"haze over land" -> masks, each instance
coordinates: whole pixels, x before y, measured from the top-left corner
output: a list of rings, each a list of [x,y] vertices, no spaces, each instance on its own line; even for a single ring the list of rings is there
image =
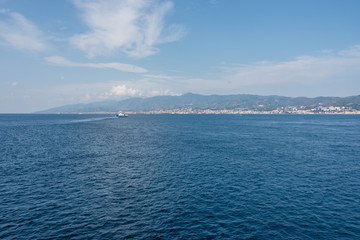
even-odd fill
[[[249,94],[266,96],[275,95],[291,97],[339,97],[356,96],[360,94],[360,17],[360,2],[356,0],[335,0],[273,1],[263,0],[245,1],[231,0],[227,1],[205,0],[196,1],[166,0],[90,0],[51,1],[37,0],[0,0],[0,113],[25,112],[34,112],[70,104],[82,104],[105,101],[113,102],[133,98],[146,98],[156,96],[178,96],[190,92],[206,95],[228,95]]]

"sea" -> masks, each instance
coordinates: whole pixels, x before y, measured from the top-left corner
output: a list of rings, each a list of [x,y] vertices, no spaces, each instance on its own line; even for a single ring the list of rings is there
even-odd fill
[[[0,239],[328,239],[360,239],[360,115],[160,115],[131,115],[127,118],[118,119],[111,115],[61,114],[0,114]]]

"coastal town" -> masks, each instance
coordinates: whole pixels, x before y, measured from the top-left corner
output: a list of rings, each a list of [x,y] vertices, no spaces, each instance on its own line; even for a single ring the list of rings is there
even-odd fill
[[[162,109],[150,111],[132,112],[127,113],[134,114],[360,114],[360,110],[354,109],[351,107],[344,107],[332,106],[324,107],[326,106],[321,106],[310,108],[304,106],[298,107],[284,107],[278,108],[274,110],[262,110],[262,105],[259,105],[257,109],[249,110],[251,109],[239,109],[241,108],[233,109],[196,109],[191,107],[187,107],[168,110]]]

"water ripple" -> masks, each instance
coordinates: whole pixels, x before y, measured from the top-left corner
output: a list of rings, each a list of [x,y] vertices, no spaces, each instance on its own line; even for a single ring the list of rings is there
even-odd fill
[[[60,116],[42,115],[0,116],[0,154],[0,239],[220,239],[360,239],[360,161],[360,124],[358,116],[241,116],[210,115],[206,116],[190,115],[185,116],[161,115],[135,115],[125,119],[115,119],[109,116],[79,115]]]

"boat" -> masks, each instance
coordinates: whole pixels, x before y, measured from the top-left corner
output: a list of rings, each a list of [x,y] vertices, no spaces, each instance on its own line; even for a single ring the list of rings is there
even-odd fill
[[[116,115],[117,118],[124,118],[129,116],[121,111],[119,111]]]

